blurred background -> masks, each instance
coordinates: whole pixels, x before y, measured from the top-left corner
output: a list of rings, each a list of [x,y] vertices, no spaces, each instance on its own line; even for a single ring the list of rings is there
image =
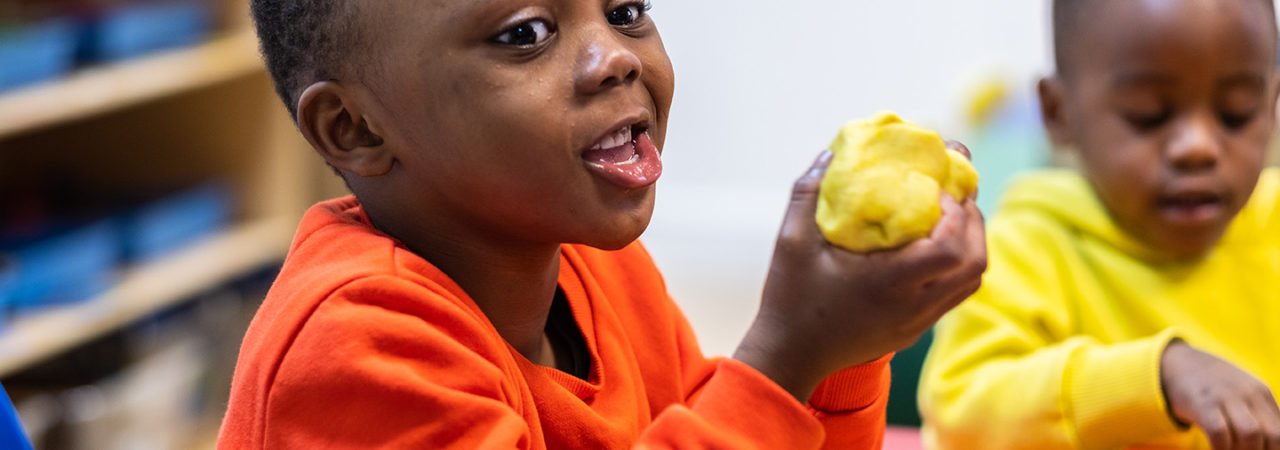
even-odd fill
[[[313,201],[342,194],[340,183],[307,148],[274,95],[248,24],[247,0],[0,0],[0,379],[18,409],[24,427],[37,449],[211,449],[223,411],[241,336],[284,255],[301,212]]]
[[[281,262],[300,214],[309,204],[345,191],[301,140],[270,88],[247,17],[247,0],[0,0],[0,361],[0,377],[37,449],[210,449],[222,414],[241,335]],[[643,238],[666,275],[670,290],[689,316],[708,354],[730,354],[753,316],[790,185],[845,121],[889,109],[969,144],[982,177],[982,206],[989,214],[1010,175],[1049,161],[1032,98],[1035,79],[1049,70],[1047,0],[950,0],[739,2],[654,0],[654,14],[676,68],[677,92],[665,150],[666,169],[652,226]],[[927,340],[896,360],[891,422],[914,424],[914,377]]]

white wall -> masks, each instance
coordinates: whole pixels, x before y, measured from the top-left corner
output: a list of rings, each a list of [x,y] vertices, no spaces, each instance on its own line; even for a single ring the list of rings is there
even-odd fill
[[[691,320],[708,354],[728,354],[735,348],[755,312],[772,247],[791,183],[844,122],[888,108],[954,136],[959,132],[959,111],[967,84],[980,74],[998,69],[1027,84],[1048,68],[1047,0],[817,0],[790,2],[762,1],[654,0],[654,14],[676,68],[677,88],[665,151],[666,172],[659,186],[657,213],[644,239],[663,270],[670,289]]]

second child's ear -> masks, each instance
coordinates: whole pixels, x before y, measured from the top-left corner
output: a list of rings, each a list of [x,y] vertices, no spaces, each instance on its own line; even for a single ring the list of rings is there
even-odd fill
[[[341,171],[363,177],[379,176],[388,173],[394,165],[395,159],[392,150],[384,145],[384,139],[373,131],[364,114],[364,110],[353,92],[336,81],[323,81],[308,86],[299,97],[296,120],[303,136],[328,164]]]
[[[1063,147],[1071,144],[1065,108],[1065,87],[1062,79],[1056,76],[1042,78],[1038,84],[1038,91],[1040,102],[1040,109],[1042,121],[1046,131],[1054,147]]]
[[[1270,98],[1272,101],[1272,113],[1280,113],[1280,66],[1279,66],[1271,71],[1270,83],[1268,87],[1271,91]]]

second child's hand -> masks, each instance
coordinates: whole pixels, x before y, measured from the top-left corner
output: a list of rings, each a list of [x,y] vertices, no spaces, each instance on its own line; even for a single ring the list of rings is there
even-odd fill
[[[1230,363],[1215,356],[1197,349],[1182,341],[1175,341],[1166,348],[1161,361],[1161,378],[1163,389],[1173,415],[1181,422],[1198,426],[1205,432],[1215,450],[1280,450],[1280,409],[1272,392],[1263,382]]]
[[[791,203],[780,232],[765,287],[761,309],[734,356],[765,374],[804,403],[822,379],[842,368],[871,361],[911,345],[945,313],[976,292],[987,262],[983,219],[972,198],[959,203],[942,194],[943,215],[930,236],[894,250],[860,254],[839,249],[827,242],[814,222],[819,186],[832,157],[826,151],[794,185]]]

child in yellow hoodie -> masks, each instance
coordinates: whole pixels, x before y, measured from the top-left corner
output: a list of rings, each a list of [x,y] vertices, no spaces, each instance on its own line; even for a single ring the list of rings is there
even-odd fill
[[[1076,152],[1081,172],[1047,171],[1027,175],[1012,184],[989,228],[990,269],[978,294],[939,323],[935,343],[924,369],[920,397],[926,446],[949,449],[1192,448],[1280,450],[1280,412],[1273,393],[1280,390],[1280,171],[1263,167],[1276,116],[1276,26],[1274,4],[1263,0],[1054,0],[1057,73],[1040,83],[1044,123],[1056,145]]]

